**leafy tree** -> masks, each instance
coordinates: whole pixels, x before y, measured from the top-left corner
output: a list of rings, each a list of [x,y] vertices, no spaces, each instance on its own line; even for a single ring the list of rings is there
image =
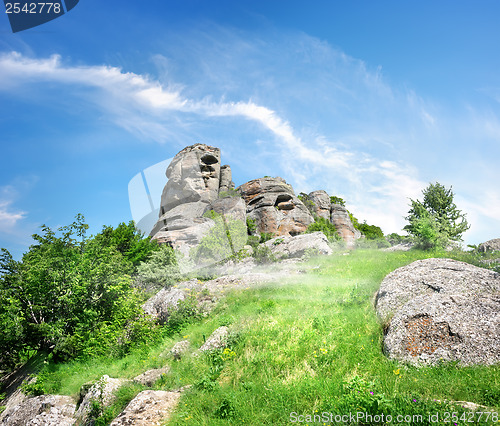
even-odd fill
[[[129,344],[131,332],[127,327],[137,328],[134,324],[139,320],[142,297],[132,285],[130,274],[133,270],[132,259],[126,256],[131,252],[123,247],[124,253],[119,250],[119,242],[128,238],[115,238],[117,242],[109,243],[115,235],[111,227],[104,233],[87,239],[86,234],[88,227],[82,215],[77,215],[74,223],[54,231],[43,225],[41,233],[32,235],[35,242],[19,263],[15,261],[7,250],[2,249],[0,257],[0,325],[3,331],[0,340],[1,348],[10,348],[0,355],[0,367],[13,367],[27,351],[36,350],[51,351],[58,356],[64,358],[100,352],[116,344],[119,339]],[[152,329],[150,324],[143,328]]]
[[[341,239],[339,235],[335,226],[331,222],[326,219],[322,217],[317,217],[314,222],[310,224],[307,228],[306,233],[311,233],[319,231],[323,232],[330,242],[334,241],[338,241]]]
[[[176,255],[172,247],[165,244],[152,253],[149,259],[138,266],[137,272],[137,279],[139,283],[144,286],[151,284],[155,286],[167,287],[171,285],[180,278],[180,274]]]
[[[466,219],[466,215],[459,210],[453,201],[454,195],[450,186],[449,190],[437,182],[434,184],[430,184],[423,192],[424,197],[422,202],[418,200],[411,200],[411,208],[406,219],[410,223],[403,228],[410,234],[415,237],[419,246],[426,249],[435,248],[443,248],[451,241],[461,241],[462,234],[470,227]]]
[[[337,204],[341,205],[345,207],[345,201],[340,197],[334,196],[330,196],[330,202],[333,204]]]
[[[384,237],[383,230],[382,232],[381,228],[375,225],[370,225],[366,223],[366,220],[365,222],[361,224],[357,223],[357,229],[363,234],[364,234],[367,239],[372,240],[379,239],[383,239]]]

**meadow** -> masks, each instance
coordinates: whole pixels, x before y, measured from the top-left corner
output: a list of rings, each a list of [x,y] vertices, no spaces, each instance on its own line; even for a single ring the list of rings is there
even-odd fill
[[[302,271],[283,280],[231,291],[207,318],[186,325],[178,334],[165,337],[161,342],[135,350],[121,359],[101,358],[57,364],[48,364],[43,368],[41,380],[46,392],[75,395],[83,383],[98,379],[102,374],[130,378],[148,369],[170,365],[170,372],[155,385],[155,389],[169,390],[191,385],[183,394],[179,406],[167,424],[217,425],[230,424],[267,425],[302,424],[454,424],[494,424],[499,418],[470,412],[461,405],[450,401],[468,401],[488,407],[479,411],[499,413],[500,409],[500,366],[459,367],[455,364],[416,368],[389,360],[383,353],[383,330],[377,319],[373,305],[373,297],[385,275],[397,268],[418,259],[437,256],[431,253],[419,251],[387,252],[376,250],[358,250],[346,255],[341,253],[326,257],[312,258],[298,268]],[[230,327],[230,338],[226,349],[198,356],[186,355],[176,362],[167,354],[176,341],[188,338],[194,351],[214,330],[223,325]],[[106,410],[95,424],[107,424],[142,387],[132,384],[123,387],[115,404]]]

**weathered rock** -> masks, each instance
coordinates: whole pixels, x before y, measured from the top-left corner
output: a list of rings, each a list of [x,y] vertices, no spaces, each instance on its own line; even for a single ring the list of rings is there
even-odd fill
[[[304,204],[296,197],[292,187],[283,178],[277,177],[275,178],[262,178],[253,180],[246,183],[237,188],[238,191],[242,196],[246,204],[247,217],[256,221],[257,229],[257,233],[270,233],[278,235],[296,235],[305,231],[308,225],[314,221],[312,216]]]
[[[163,424],[171,415],[178,403],[181,395],[181,391],[159,391],[147,390],[141,392],[131,401],[120,415],[111,422],[110,426],[127,426],[131,425],[138,426],[147,426]]]
[[[189,293],[189,290],[187,291],[183,288],[168,287],[161,290],[154,296],[149,299],[143,304],[142,308],[146,314],[156,317],[160,323],[165,323],[168,319],[170,313],[176,309],[179,302],[185,299]]]
[[[243,199],[239,197],[228,197],[224,198],[220,198],[212,202],[207,208],[205,213],[209,211],[212,211],[222,216],[227,220],[232,220],[239,221],[246,225],[246,207],[245,203]]]
[[[424,259],[395,270],[384,279],[376,296],[376,310],[385,326],[384,347],[389,357],[414,364],[435,364],[441,361],[457,361],[462,365],[485,364],[494,364],[500,362],[500,274],[462,262],[449,259]]]
[[[443,295],[460,294],[473,297],[479,295],[496,294],[500,293],[500,274],[462,262],[449,259],[440,259],[433,258],[416,261],[406,266],[399,268],[387,275],[381,284],[376,296],[376,309],[378,315],[385,324],[404,304],[418,296],[436,293]]]
[[[2,416],[0,424],[12,426],[32,426],[36,425],[53,426],[69,426],[74,424],[76,420],[73,416],[75,412],[76,405],[72,398],[68,396],[54,395],[42,395],[35,397],[26,399],[19,405],[6,409]]]
[[[330,217],[331,205],[330,196],[325,191],[321,190],[317,190],[309,193],[308,198],[312,202],[313,206],[314,213],[318,216],[330,221]]]
[[[215,330],[200,348],[199,351],[208,351],[225,348],[227,344],[229,336],[229,331],[227,326],[221,326]]]
[[[331,211],[330,220],[332,224],[336,227],[338,233],[349,249],[354,248],[356,239],[360,239],[362,235],[359,230],[355,229],[350,219],[349,214],[346,208],[339,204],[331,204]]]
[[[119,379],[111,378],[107,375],[103,375],[89,390],[85,396],[76,413],[75,416],[79,422],[83,421],[84,422],[91,410],[92,401],[96,401],[104,407],[109,406],[114,401],[114,397],[113,393],[121,386],[129,380],[125,379]]]
[[[142,385],[150,387],[154,385],[161,377],[169,372],[170,368],[168,366],[162,368],[149,370],[135,377],[133,381]]]
[[[184,354],[185,354],[189,351],[190,345],[190,344],[189,340],[183,340],[178,342],[174,345],[170,351],[170,353],[173,357],[176,360],[180,360]]]
[[[478,247],[478,251],[481,252],[496,251],[500,251],[500,238],[496,238],[498,239],[493,239],[480,244]]]
[[[223,165],[220,169],[220,176],[219,193],[227,191],[234,189],[235,186],[233,181],[232,180],[232,174],[231,169],[229,165]]]
[[[489,295],[477,296],[453,295],[434,293],[419,296],[411,300],[401,307],[391,321],[384,339],[384,348],[389,357],[395,359],[417,365],[422,364],[437,364],[443,361],[458,361],[460,365],[472,365],[479,364],[492,365],[500,362],[500,296]]]
[[[204,218],[203,214],[210,203],[218,198],[220,179],[220,149],[202,144],[196,144],[185,148],[176,155],[168,167],[166,173],[168,180],[162,194],[159,220],[153,229],[150,235],[160,243],[167,243],[178,249],[185,254],[189,254],[189,248],[197,244],[213,225],[213,221],[208,218]]]
[[[305,255],[308,250],[312,253],[327,255],[331,254],[332,250],[328,243],[327,237],[321,232],[314,232],[314,233],[298,235],[293,237],[289,236],[276,237],[263,244],[270,249],[273,255],[279,258],[299,258]]]

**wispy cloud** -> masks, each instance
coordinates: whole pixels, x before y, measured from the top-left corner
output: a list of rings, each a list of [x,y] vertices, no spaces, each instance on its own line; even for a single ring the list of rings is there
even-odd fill
[[[11,206],[18,197],[17,191],[12,185],[8,185],[0,187],[0,233],[5,233],[10,234],[15,233],[18,222],[25,218],[27,213]]]
[[[358,217],[383,226],[385,232],[399,231],[403,225],[409,198],[417,198],[427,182],[443,179],[462,184],[460,170],[472,159],[464,139],[472,134],[488,148],[500,137],[498,114],[495,110],[489,115],[483,112],[463,113],[457,118],[455,111],[443,113],[444,106],[424,99],[413,90],[388,84],[380,67],[371,68],[361,60],[351,57],[322,41],[303,34],[291,34],[281,38],[250,40],[241,35],[219,29],[219,34],[195,32],[174,43],[169,43],[164,52],[153,56],[159,77],[125,71],[119,68],[105,65],[73,65],[57,55],[46,58],[32,58],[13,52],[0,55],[0,89],[15,95],[20,88],[31,87],[45,81],[65,84],[70,95],[88,100],[109,120],[140,138],[164,143],[170,140],[212,142],[226,149],[233,161],[247,167],[249,157],[257,167],[261,159],[292,182],[298,190],[322,189],[346,198]],[[483,184],[484,195],[493,202],[496,189],[492,183],[499,174],[487,155],[478,154],[475,159],[489,179]],[[460,193],[466,199],[474,191],[473,185]],[[478,219],[488,212],[478,210]],[[231,142],[241,136],[245,141]],[[224,131],[212,131],[215,126]]]

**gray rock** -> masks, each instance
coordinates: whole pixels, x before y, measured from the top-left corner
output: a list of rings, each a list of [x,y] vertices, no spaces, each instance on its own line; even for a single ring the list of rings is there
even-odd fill
[[[69,396],[53,395],[42,395],[35,397],[26,399],[21,404],[6,409],[2,416],[0,424],[12,426],[32,426],[36,425],[53,426],[69,426],[74,424],[76,420],[73,416],[75,412],[76,405],[73,399]]]
[[[150,387],[154,385],[161,377],[169,372],[170,368],[168,366],[162,368],[149,370],[135,377],[133,381],[140,384],[144,386]]]
[[[329,221],[330,221],[330,215],[331,205],[330,196],[325,191],[321,190],[317,190],[312,192],[308,194],[309,200],[314,204],[313,209],[316,216],[321,217]]]
[[[183,340],[178,342],[174,345],[170,351],[170,353],[173,357],[176,360],[180,360],[184,354],[188,353],[190,346],[190,341],[188,340]]]
[[[229,335],[229,329],[225,326],[221,326],[215,330],[200,348],[199,351],[203,352],[212,350],[225,348],[227,346]]]
[[[481,244],[477,247],[479,252],[500,251],[500,238],[496,238],[498,239],[493,239],[485,242]]]
[[[117,389],[130,380],[124,379],[119,379],[111,378],[107,375],[103,375],[89,390],[85,396],[76,413],[75,416],[79,422],[84,422],[91,410],[92,401],[96,401],[101,404],[103,408],[111,405],[115,398],[113,394]]]
[[[385,330],[384,347],[387,355],[391,358],[417,365],[424,364],[436,364],[442,361],[456,361],[461,365],[485,364],[490,365],[500,362],[500,274],[462,262],[449,259],[424,259],[398,269],[386,276],[377,293],[375,302],[377,313],[384,325]]]
[[[360,231],[354,228],[349,216],[347,209],[343,206],[339,204],[331,204],[331,209],[330,220],[332,224],[336,227],[338,233],[342,239],[346,243],[346,247],[350,249],[354,248],[356,240],[362,237],[362,235]]]
[[[219,193],[233,189],[234,189],[235,186],[233,181],[232,180],[232,174],[231,169],[229,165],[223,165],[220,169],[220,176]]]
[[[263,244],[270,249],[273,255],[279,258],[299,258],[305,255],[308,250],[319,254],[328,255],[332,253],[332,250],[328,243],[327,237],[321,232],[314,232],[314,233],[298,235],[293,237],[289,236],[277,237],[267,241]]]
[[[149,299],[143,304],[142,308],[144,312],[157,318],[160,323],[165,323],[168,319],[170,313],[176,309],[179,302],[185,299],[189,292],[184,289],[186,288],[172,287],[161,289],[155,296],[154,296]]]
[[[443,362],[456,361],[461,365],[472,365],[479,364],[492,365],[500,362],[500,296],[488,295],[478,296],[452,295],[435,293],[422,295],[414,298],[401,307],[391,321],[384,339],[384,348],[390,358],[416,365],[424,364],[433,365]]]
[[[189,249],[197,244],[213,225],[211,219],[202,217],[208,205],[218,198],[221,172],[220,159],[220,149],[202,144],[196,144],[185,148],[176,155],[168,167],[166,173],[168,180],[162,194],[159,220],[153,229],[150,235],[160,243],[168,243],[185,254],[189,254]]]
[[[436,293],[444,295],[460,294],[473,297],[478,295],[493,294],[500,292],[500,274],[462,262],[456,260],[431,258],[416,261],[406,266],[397,269],[386,276],[382,282],[376,296],[376,309],[378,315],[385,324],[404,304],[418,296]]]
[[[304,204],[296,197],[292,187],[283,178],[278,177],[274,178],[262,178],[253,180],[246,183],[237,188],[246,203],[246,207],[247,217],[256,221],[257,228],[256,233],[271,233],[277,235],[296,235],[304,232],[307,228],[314,220],[312,216]]]
[[[147,390],[141,392],[131,401],[120,415],[111,422],[110,426],[127,426],[131,425],[138,426],[144,426],[159,425],[167,421],[179,402],[182,390],[176,391],[159,391]]]

